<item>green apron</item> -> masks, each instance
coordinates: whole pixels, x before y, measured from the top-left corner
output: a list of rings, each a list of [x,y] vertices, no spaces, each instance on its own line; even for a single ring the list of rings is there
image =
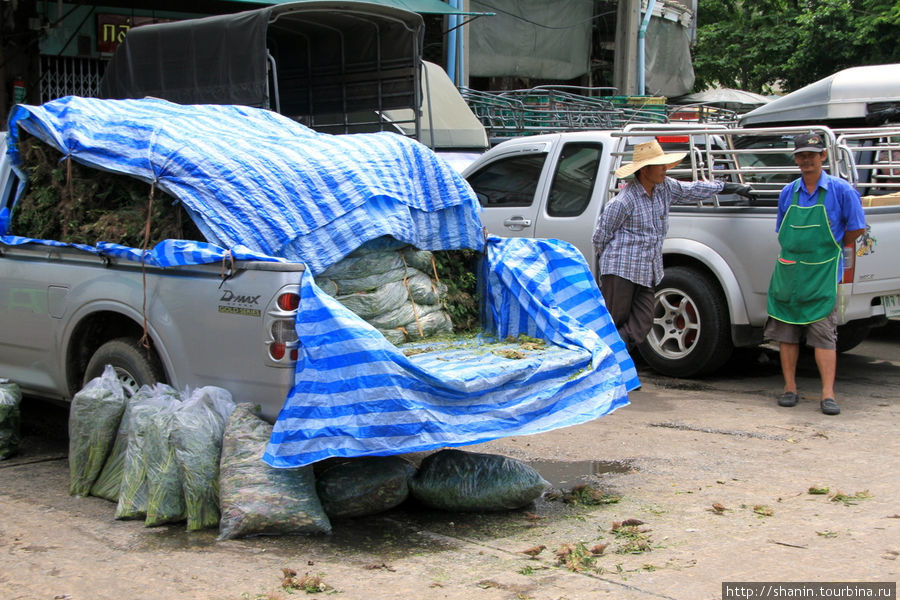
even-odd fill
[[[831,230],[824,204],[825,189],[819,190],[816,204],[808,207],[798,207],[799,185],[794,190],[792,202],[785,214],[778,235],[781,251],[777,259],[770,283],[768,295],[768,314],[778,320],[793,324],[808,324],[825,318],[833,311],[836,302],[839,261],[841,246],[837,243]]]

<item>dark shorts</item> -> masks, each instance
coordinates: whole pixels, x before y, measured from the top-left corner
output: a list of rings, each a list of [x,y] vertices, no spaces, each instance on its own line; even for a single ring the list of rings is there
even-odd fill
[[[805,325],[799,325],[789,324],[769,317],[766,324],[764,334],[765,339],[792,344],[799,344],[803,333],[806,333],[806,342],[810,347],[832,350],[836,350],[837,332],[837,306],[828,317],[819,321]]]

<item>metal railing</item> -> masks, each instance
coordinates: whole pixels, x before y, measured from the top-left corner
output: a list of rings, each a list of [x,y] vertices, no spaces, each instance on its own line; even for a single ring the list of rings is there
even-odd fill
[[[69,95],[88,97],[97,97],[99,93],[99,85],[108,61],[104,59],[64,56],[45,55],[40,55],[39,70],[40,82],[38,92],[38,104]]]

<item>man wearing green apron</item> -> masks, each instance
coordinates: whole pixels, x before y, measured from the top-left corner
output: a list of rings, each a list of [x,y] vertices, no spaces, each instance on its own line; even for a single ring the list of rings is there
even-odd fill
[[[796,380],[801,334],[805,332],[807,344],[813,347],[822,386],[820,408],[825,415],[837,415],[841,411],[834,398],[834,382],[836,370],[837,287],[843,271],[842,245],[852,245],[865,230],[865,218],[859,195],[847,182],[823,172],[823,167],[827,154],[822,135],[811,133],[794,138],[794,160],[801,172],[801,178],[786,185],[780,194],[776,227],[780,249],[768,291],[768,320],[765,330],[765,338],[779,342],[781,367],[784,379],[784,390],[778,400],[779,406],[794,407],[799,399]]]

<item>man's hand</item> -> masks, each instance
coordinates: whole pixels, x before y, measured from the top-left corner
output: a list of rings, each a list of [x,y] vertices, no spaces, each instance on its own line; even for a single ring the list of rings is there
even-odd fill
[[[726,182],[720,193],[725,194],[736,194],[750,198],[754,198],[755,194],[750,186],[736,183]]]

